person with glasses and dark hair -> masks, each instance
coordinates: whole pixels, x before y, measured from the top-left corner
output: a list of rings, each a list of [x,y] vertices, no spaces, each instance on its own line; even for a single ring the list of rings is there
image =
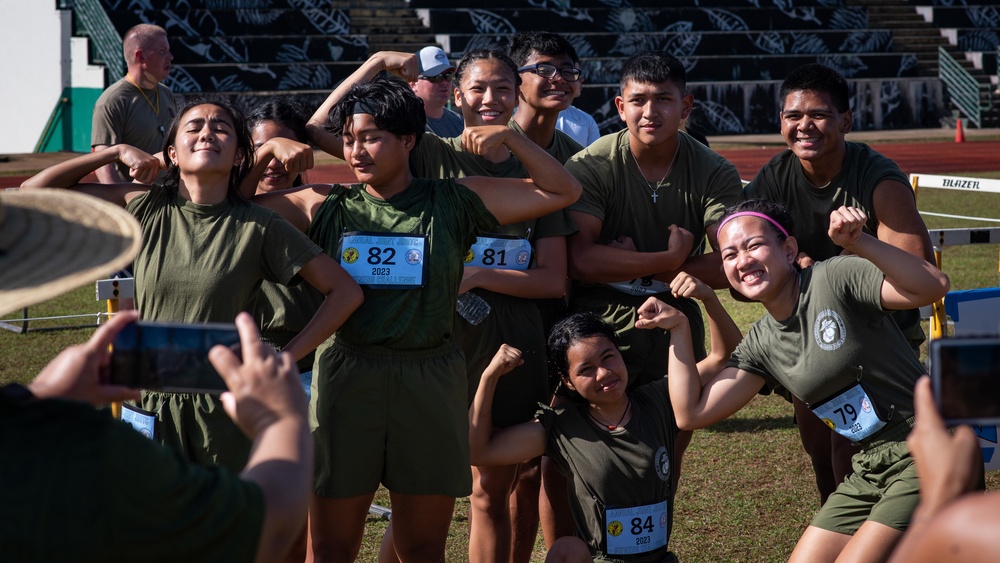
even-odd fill
[[[427,46],[418,51],[419,73],[416,80],[408,83],[419,98],[423,100],[426,117],[426,130],[442,138],[459,137],[464,129],[463,117],[446,106],[451,98],[455,69],[442,49],[436,46]]]

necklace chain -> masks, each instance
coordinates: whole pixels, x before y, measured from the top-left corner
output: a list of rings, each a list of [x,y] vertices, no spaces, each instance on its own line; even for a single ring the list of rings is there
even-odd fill
[[[128,75],[126,75],[127,80],[131,83],[138,89],[145,100],[157,116],[159,115],[159,89],[154,85],[156,103],[155,107],[152,102],[141,87]]]
[[[627,414],[629,410],[630,404],[630,397],[626,394],[627,401],[626,406],[622,414],[617,423],[613,425],[609,425],[602,421],[596,418],[588,407],[588,415],[596,422],[600,425],[608,428],[608,430],[613,430],[619,427]]]
[[[679,152],[680,141],[678,139],[678,144],[673,155],[670,163],[662,178],[657,182],[655,187],[646,179],[636,157],[629,147],[629,152],[638,170],[640,175],[646,183],[649,190],[651,199],[654,204],[657,202],[658,196],[658,192],[666,178],[669,176],[673,169]]]

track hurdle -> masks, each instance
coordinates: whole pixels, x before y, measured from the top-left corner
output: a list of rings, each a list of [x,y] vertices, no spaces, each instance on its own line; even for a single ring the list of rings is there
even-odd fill
[[[971,244],[1000,244],[1000,228],[959,228],[930,230],[931,240],[934,247],[934,255],[937,268],[942,268],[942,251],[945,246],[955,246]],[[915,173],[908,176],[916,199],[920,188],[945,189],[974,192],[1000,193],[1000,180],[957,176],[947,176]],[[945,336],[947,323],[944,301],[932,304],[931,323],[931,338],[939,338]],[[924,215],[975,221],[1000,223],[1000,219],[952,215],[932,212],[919,211]],[[1000,272],[1000,258],[998,258],[998,272]]]

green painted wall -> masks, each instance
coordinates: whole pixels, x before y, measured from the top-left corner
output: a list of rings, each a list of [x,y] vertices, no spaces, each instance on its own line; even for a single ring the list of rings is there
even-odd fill
[[[48,127],[37,144],[35,152],[56,152],[61,151],[90,152],[91,145],[90,141],[91,133],[93,108],[103,90],[98,88],[65,88],[56,103],[50,116]]]

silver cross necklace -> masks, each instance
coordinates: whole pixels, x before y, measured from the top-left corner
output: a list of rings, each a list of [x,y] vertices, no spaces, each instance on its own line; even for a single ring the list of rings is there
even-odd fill
[[[651,199],[654,204],[657,202],[659,188],[665,186],[669,187],[671,183],[663,184],[664,180],[669,176],[673,169],[679,152],[680,141],[678,138],[678,143],[677,145],[669,166],[661,179],[657,182],[655,187],[646,179],[641,167],[630,147],[629,152],[641,176],[646,183],[649,190]]]

